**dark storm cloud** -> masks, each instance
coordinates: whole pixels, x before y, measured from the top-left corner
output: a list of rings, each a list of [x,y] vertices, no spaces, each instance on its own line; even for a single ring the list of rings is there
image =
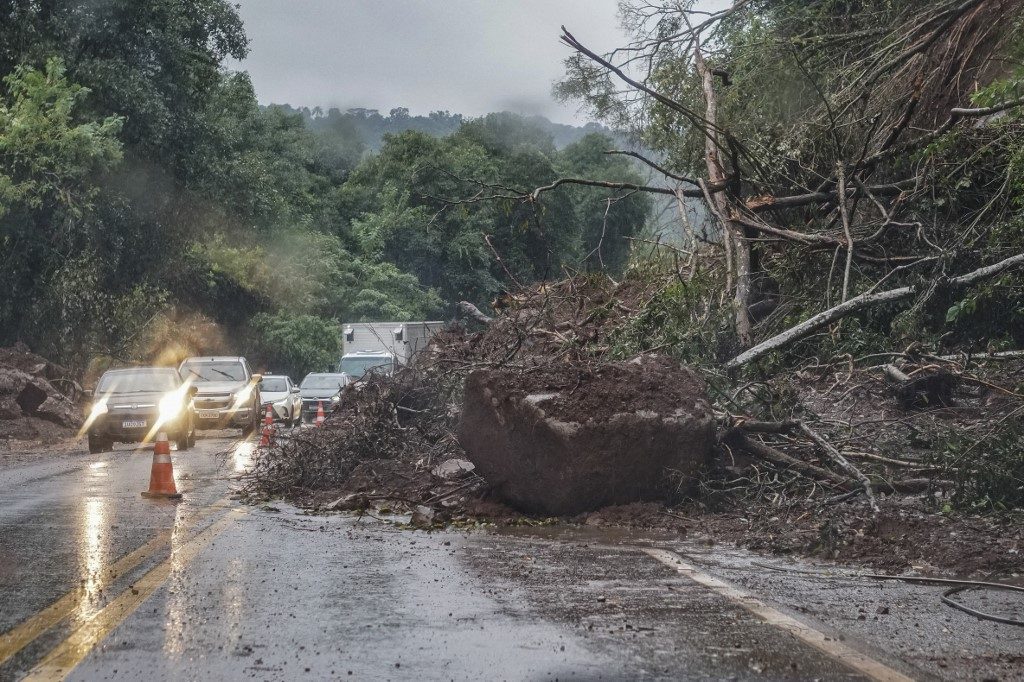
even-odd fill
[[[544,115],[561,122],[577,122],[576,106],[559,104],[550,96],[551,85],[563,75],[562,61],[570,51],[558,42],[561,23],[590,46],[602,51],[620,45],[623,39],[617,16],[617,0],[241,0],[240,11],[252,42],[250,55],[240,66],[250,72],[260,101],[312,106],[365,107],[385,111],[402,105],[417,114],[443,109],[474,116],[501,109]]]

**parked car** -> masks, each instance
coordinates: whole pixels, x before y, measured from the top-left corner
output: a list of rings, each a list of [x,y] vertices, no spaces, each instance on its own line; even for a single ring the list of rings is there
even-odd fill
[[[350,377],[343,373],[310,373],[303,380],[300,387],[302,403],[302,422],[311,423],[315,419],[319,404],[322,403],[326,413],[340,401],[340,395],[342,391],[351,381]]]
[[[248,363],[244,357],[190,357],[180,365],[179,372],[185,380],[193,382],[198,389],[194,399],[197,429],[220,429],[234,427],[241,428],[243,435],[248,435],[255,431],[260,419],[260,407],[262,403],[259,386],[261,376],[252,372]]]
[[[167,433],[169,439],[176,441],[179,451],[188,450],[195,442],[195,423],[192,403],[195,387],[184,381],[174,368],[135,367],[107,371],[100,378],[93,393],[93,402],[87,418],[87,435],[89,451],[95,453],[111,450],[114,442],[140,442],[153,438],[162,431]]]
[[[299,387],[294,384],[289,376],[281,375],[263,375],[260,384],[260,390],[262,401],[261,414],[265,415],[268,407],[270,407],[273,420],[284,423],[290,427],[299,423],[301,419],[302,401]]]

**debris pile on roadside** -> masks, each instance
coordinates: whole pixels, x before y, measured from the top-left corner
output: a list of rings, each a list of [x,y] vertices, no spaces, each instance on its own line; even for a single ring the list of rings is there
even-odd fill
[[[392,376],[373,374],[360,383],[349,387],[320,428],[296,429],[274,446],[257,450],[242,493],[252,501],[283,497],[304,506],[326,510],[349,510],[385,509],[396,511],[411,511],[418,505],[430,505],[439,509],[463,505],[483,487],[483,480],[473,472],[454,436],[454,426],[458,411],[457,394],[461,389],[459,378],[434,370],[408,368]]]
[[[920,553],[892,550],[903,541],[899,525],[911,522],[922,546],[938,546],[947,534],[978,561],[957,560],[953,552],[932,551],[937,566],[965,570],[1024,570],[1024,549],[1012,510],[979,523],[975,514],[1019,508],[1024,500],[1024,461],[1019,457],[1022,359],[1011,354],[978,357],[930,355],[918,349],[822,362],[813,358],[793,371],[737,379],[718,369],[715,349],[701,348],[708,361],[690,371],[667,354],[679,356],[680,344],[643,336],[644,320],[678,281],[677,273],[630,272],[620,283],[589,274],[535,287],[497,301],[494,319],[478,314],[441,332],[413,366],[392,377],[371,377],[360,390],[349,390],[322,430],[304,430],[283,446],[260,453],[246,489],[255,498],[282,496],[312,508],[414,511],[418,523],[555,515],[583,524],[656,528],[772,550],[848,559],[892,568],[925,563]],[[434,475],[435,466],[447,460],[470,460],[476,468],[448,480]],[[664,428],[664,417],[688,420],[685,447],[671,440],[684,435]],[[638,444],[646,454],[675,448],[677,460],[636,458]],[[623,329],[640,343],[622,344]],[[647,362],[656,370],[629,373]],[[653,483],[647,463],[660,471]],[[713,329],[700,338],[715,342]]]
[[[82,390],[65,369],[31,352],[27,346],[19,343],[7,348],[0,348],[0,441],[31,441],[54,442],[74,434],[82,421],[82,415],[76,404]]]

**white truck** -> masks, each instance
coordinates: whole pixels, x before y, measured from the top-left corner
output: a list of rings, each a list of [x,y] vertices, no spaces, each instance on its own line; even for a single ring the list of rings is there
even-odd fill
[[[342,328],[343,354],[338,366],[339,370],[358,382],[369,370],[382,371],[391,375],[398,367],[408,365],[416,355],[426,347],[433,335],[443,328],[444,323],[439,321],[419,321],[415,322],[381,322],[344,324]]]

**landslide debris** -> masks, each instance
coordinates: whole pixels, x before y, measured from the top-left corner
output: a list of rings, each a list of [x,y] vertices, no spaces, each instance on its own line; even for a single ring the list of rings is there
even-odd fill
[[[542,366],[527,374],[507,369],[475,370],[467,379],[458,439],[495,494],[516,508],[532,513],[556,516],[572,515],[610,505],[670,497],[679,487],[690,488],[709,458],[714,444],[715,422],[703,382],[692,372],[663,356],[642,356],[632,361],[580,367],[561,365]]]
[[[438,335],[416,365],[392,377],[373,377],[360,390],[349,390],[322,430],[304,430],[278,447],[259,450],[244,492],[253,498],[284,497],[308,508],[439,512],[430,517],[430,525],[458,522],[540,523],[545,513],[596,527],[609,525],[658,529],[712,542],[727,541],[764,550],[848,560],[894,570],[912,566],[971,573],[985,571],[1024,571],[1023,518],[1012,509],[1024,468],[1019,455],[1022,361],[1009,357],[934,356],[911,350],[861,358],[814,359],[786,373],[735,380],[715,370],[715,332],[688,319],[682,331],[665,326],[667,294],[681,286],[676,272],[629,271],[621,282],[586,275],[532,288],[496,302],[498,313],[490,323],[455,324]],[[467,427],[479,410],[487,411],[479,389],[486,387],[507,403],[502,412],[534,406],[545,418],[576,425],[608,421],[614,414],[648,409],[659,415],[696,404],[691,373],[675,364],[662,379],[627,377],[617,365],[640,357],[695,349],[712,358],[695,372],[708,385],[717,430],[708,464],[690,497],[636,495],[642,501],[576,514],[570,494],[558,498],[565,483],[553,473],[572,462],[565,449],[542,452],[545,464],[526,462],[527,449],[516,446],[527,475],[547,477],[535,487],[549,489],[539,505],[510,493],[502,479],[510,463],[499,458],[506,447],[496,432],[476,438]],[[929,375],[949,377],[941,400],[901,399],[907,393],[900,372],[915,381]],[[443,467],[460,473],[454,479],[436,476],[437,465],[450,460],[473,460],[476,470],[465,472],[459,464]],[[871,509],[861,481],[836,459],[836,453],[870,483],[880,510]],[[594,496],[582,507],[623,500],[591,492],[609,488],[608,477],[583,495]],[[667,485],[680,480],[665,471]]]
[[[11,347],[0,348],[0,441],[39,441],[51,443],[73,435],[82,421],[82,415],[76,403],[81,394],[81,388],[65,369],[31,352],[25,344],[18,343]]]

